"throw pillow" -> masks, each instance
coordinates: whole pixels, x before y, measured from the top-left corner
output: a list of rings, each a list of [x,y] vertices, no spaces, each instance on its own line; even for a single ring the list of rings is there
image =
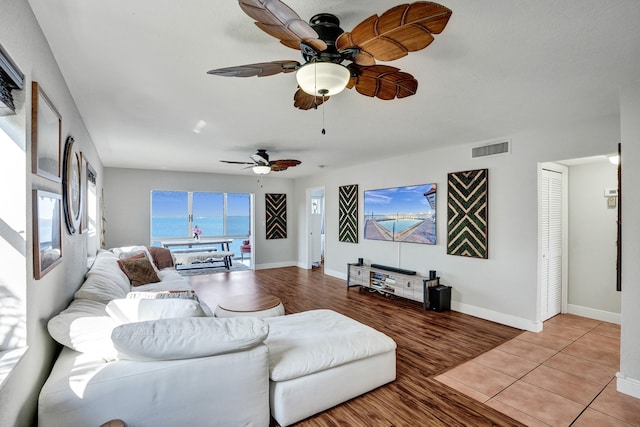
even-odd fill
[[[144,252],[140,252],[135,255],[128,257],[124,257],[119,259],[117,262],[120,269],[126,275],[127,273],[121,261],[125,261],[144,258],[145,256]]]
[[[125,273],[131,282],[132,287],[138,286],[150,283],[156,283],[161,281],[148,258],[144,254],[142,258],[134,258],[118,260],[118,263]]]
[[[260,319],[247,317],[229,318],[194,317],[190,318],[169,319],[123,324],[114,329],[111,336],[114,346],[118,351],[119,358],[133,360],[171,360],[203,357],[251,348],[263,342],[269,333],[268,325]]]
[[[146,247],[151,255],[153,261],[157,268],[161,270],[165,268],[169,268],[174,266],[174,258],[169,249],[161,247],[156,247],[151,246]]]
[[[204,317],[206,314],[197,301],[189,299],[116,299],[109,302],[106,307],[106,311],[118,324],[122,324],[142,321],[174,318],[195,317]]]
[[[167,299],[171,298],[182,299],[189,299],[199,301],[198,297],[194,290],[168,290],[164,291],[135,291],[129,292],[126,296],[127,299]]]
[[[137,246],[121,247],[117,248],[113,248],[111,251],[120,259],[124,259],[129,258],[140,253],[144,253],[150,261],[153,261],[153,258],[147,247],[148,246],[138,245]],[[159,270],[153,262],[151,264],[156,272],[159,273]]]

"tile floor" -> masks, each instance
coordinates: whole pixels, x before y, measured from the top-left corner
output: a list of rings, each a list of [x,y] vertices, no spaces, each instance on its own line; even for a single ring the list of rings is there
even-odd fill
[[[556,426],[588,427],[593,426],[640,426],[640,400],[616,391],[615,375],[619,368],[620,326],[574,315],[562,314],[545,321],[543,333],[526,332],[476,358],[437,376],[437,380],[529,426],[537,427]]]

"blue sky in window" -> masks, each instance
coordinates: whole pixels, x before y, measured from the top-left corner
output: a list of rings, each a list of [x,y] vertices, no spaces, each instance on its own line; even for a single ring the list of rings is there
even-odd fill
[[[186,217],[188,213],[188,193],[177,191],[160,191],[154,190],[152,193],[152,214],[156,217]],[[223,216],[223,202],[224,198],[223,193],[193,192],[193,204],[194,216]],[[250,216],[250,194],[244,194],[229,193],[227,197],[227,208],[229,216]]]

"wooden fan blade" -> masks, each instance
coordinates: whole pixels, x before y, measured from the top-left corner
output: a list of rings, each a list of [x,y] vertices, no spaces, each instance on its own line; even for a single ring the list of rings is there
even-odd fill
[[[256,76],[260,77],[269,76],[281,73],[289,73],[295,71],[300,66],[300,62],[289,60],[282,60],[263,63],[250,64],[239,66],[229,67],[211,70],[206,73],[209,74],[230,77],[249,77]]]
[[[284,3],[278,0],[239,0],[239,5],[246,14],[255,20],[256,25],[262,30],[268,34],[278,39],[286,46],[296,49],[300,49],[300,43],[304,41],[307,44],[312,46],[319,51],[323,51],[327,49],[326,43],[320,39],[316,31],[306,22],[301,19],[297,13]]]
[[[289,167],[293,167],[298,165],[302,163],[298,160],[288,159],[283,159],[285,160],[280,160],[272,161],[270,167],[271,165],[271,171],[277,172],[278,171],[283,171],[289,168]]]
[[[308,110],[317,107],[326,101],[331,97],[319,97],[311,95],[298,88],[294,95],[294,107],[303,110]]]
[[[378,99],[389,100],[396,98],[402,98],[413,95],[417,92],[418,82],[412,75],[401,71],[397,68],[384,65],[376,65],[368,67],[361,67],[352,65],[357,68],[360,75],[356,78],[355,87],[358,92],[366,96],[380,98]]]
[[[374,15],[368,18],[359,24],[350,33],[344,32],[336,42],[336,48],[340,50],[351,47],[360,47],[361,53],[353,59],[355,63],[362,65],[371,65],[371,58],[383,61],[391,61],[402,57],[411,52],[423,49],[433,41],[433,34],[440,34],[444,29],[452,13],[450,9],[436,3],[424,1],[400,5],[388,10],[380,16]]]
[[[274,166],[279,167],[293,167],[298,165],[301,164],[301,161],[293,159],[280,159],[282,160],[277,160],[270,162],[272,167]]]

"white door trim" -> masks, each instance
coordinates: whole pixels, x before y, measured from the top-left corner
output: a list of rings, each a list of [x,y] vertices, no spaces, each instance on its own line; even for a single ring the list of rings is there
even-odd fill
[[[550,162],[538,163],[537,180],[538,178],[538,236],[537,271],[537,317],[536,321],[542,321],[542,308],[541,304],[542,298],[542,229],[541,225],[542,219],[541,199],[542,197],[541,182],[543,169],[553,171],[562,174],[562,266],[561,281],[562,305],[561,312],[566,314],[567,310],[568,301],[567,297],[568,293],[568,190],[569,170],[566,166]]]
[[[326,205],[326,192],[324,186],[317,187],[306,188],[305,201],[305,252],[303,269],[312,269],[312,246],[313,240],[311,236],[312,226],[311,207],[312,209],[312,192],[318,190],[322,190],[325,198],[325,207]],[[325,260],[326,258],[326,244],[325,246]]]

